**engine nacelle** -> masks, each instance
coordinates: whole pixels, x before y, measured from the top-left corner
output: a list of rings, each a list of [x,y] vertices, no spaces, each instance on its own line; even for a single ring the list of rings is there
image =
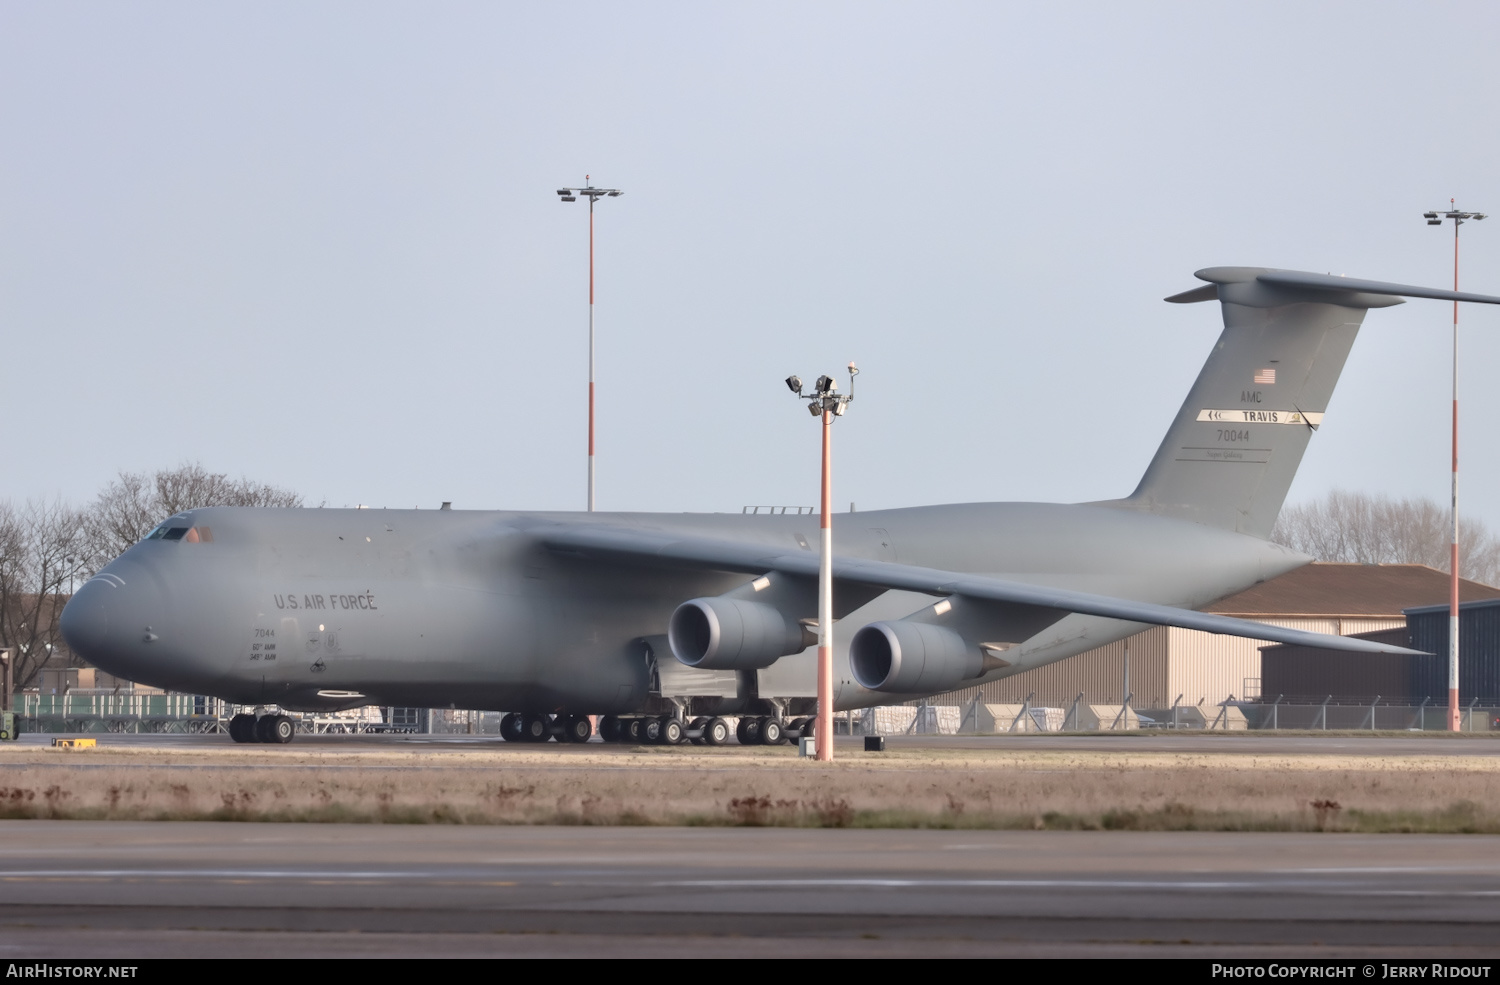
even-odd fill
[[[952,689],[966,680],[981,676],[985,660],[978,648],[950,629],[930,623],[899,621],[870,623],[855,633],[850,642],[851,669],[855,680],[866,689],[893,693],[933,693]]]
[[[669,623],[668,641],[675,657],[688,666],[710,669],[750,670],[768,667],[781,657],[802,651],[808,645],[807,636],[801,624],[771,605],[720,596],[694,599],[684,603],[675,610]]]

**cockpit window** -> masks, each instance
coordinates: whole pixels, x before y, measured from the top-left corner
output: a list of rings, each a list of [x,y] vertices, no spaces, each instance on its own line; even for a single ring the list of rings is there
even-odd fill
[[[150,532],[145,539],[150,540],[182,541],[190,543],[211,543],[213,539],[211,528],[204,526],[191,527],[183,524],[179,521],[175,522],[168,520],[159,525]]]

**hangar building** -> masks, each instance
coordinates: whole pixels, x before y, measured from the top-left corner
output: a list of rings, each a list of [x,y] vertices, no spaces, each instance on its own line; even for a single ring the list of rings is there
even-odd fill
[[[1085,704],[1119,704],[1126,685],[1128,647],[1128,682],[1132,708],[1167,709],[1181,696],[1181,705],[1211,708],[1228,699],[1255,700],[1262,696],[1262,647],[1270,647],[1270,641],[1243,639],[1172,627],[1157,627],[1069,659],[994,682],[945,695],[939,702],[966,704],[978,695],[982,702],[1019,704],[1032,694],[1032,704],[1067,708],[1081,692]],[[1313,563],[1215,603],[1204,611],[1317,632],[1354,635],[1386,630],[1406,631],[1406,609],[1447,604],[1450,576],[1425,565]],[[1460,596],[1466,602],[1500,598],[1500,588],[1461,579]],[[1446,653],[1446,620],[1443,629]]]

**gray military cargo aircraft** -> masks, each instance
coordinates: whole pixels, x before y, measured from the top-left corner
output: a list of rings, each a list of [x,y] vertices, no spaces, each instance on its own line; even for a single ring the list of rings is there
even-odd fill
[[[204,508],[171,517],[82,586],[62,613],[62,632],[74,651],[108,673],[159,687],[216,696],[258,709],[230,723],[236,741],[288,742],[295,729],[283,710],[335,710],[370,704],[507,711],[502,733],[512,740],[588,740],[595,715],[605,739],[723,742],[729,730],[721,715],[740,716],[740,740],[776,742],[808,730],[815,700],[806,686],[777,687],[777,664],[810,666],[818,565],[816,516]],[[1367,309],[1402,303],[1401,296],[1500,304],[1500,298],[1264,268],[1216,267],[1196,272],[1206,285],[1166,299],[1172,302],[1220,301],[1225,328],[1135,492],[1122,499],[1080,504],[980,503],[898,509],[839,516],[834,526],[835,618],[840,620],[836,710],[927,696],[1016,674],[1126,637],[1154,624],[1363,652],[1409,652],[1395,646],[1276,627],[1193,611],[1312,560],[1266,540],[1305,450],[1319,424]]]

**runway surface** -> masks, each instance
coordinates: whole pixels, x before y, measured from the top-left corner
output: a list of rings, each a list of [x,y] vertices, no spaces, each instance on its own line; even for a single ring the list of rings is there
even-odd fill
[[[291,956],[947,956],[1500,957],[1500,838],[1478,836],[1105,832],[888,831],[754,828],[621,828],[0,821],[0,956],[16,957]]]

